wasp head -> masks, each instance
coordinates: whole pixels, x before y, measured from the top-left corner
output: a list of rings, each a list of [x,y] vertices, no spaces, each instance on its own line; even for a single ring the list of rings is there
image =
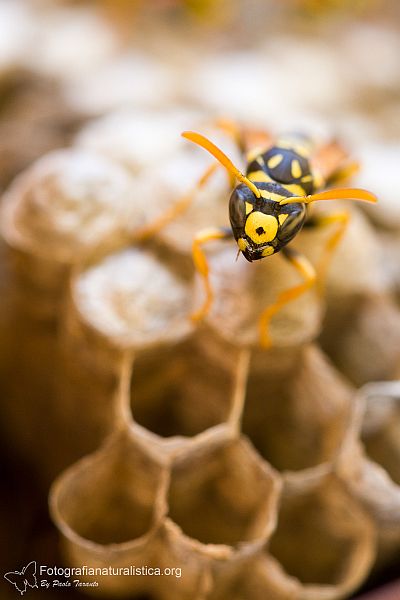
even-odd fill
[[[281,206],[276,199],[277,191],[266,184],[258,184],[264,194],[258,199],[247,186],[242,184],[234,189],[230,198],[229,211],[232,230],[240,250],[248,261],[252,262],[266,257],[280,251],[286,244],[290,242],[303,226],[306,215],[306,206],[300,202]]]

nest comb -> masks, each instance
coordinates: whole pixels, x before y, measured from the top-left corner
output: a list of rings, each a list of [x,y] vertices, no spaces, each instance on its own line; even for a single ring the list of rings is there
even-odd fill
[[[10,190],[3,227],[11,294],[7,307],[17,317],[27,314],[19,345],[7,330],[15,358],[31,375],[37,391],[52,359],[56,376],[41,412],[49,414],[47,448],[32,457],[39,471],[48,478],[59,472],[50,494],[51,512],[62,538],[66,559],[70,565],[182,567],[182,578],[130,577],[101,577],[98,595],[134,597],[144,593],[158,599],[334,599],[348,596],[370,572],[376,553],[376,529],[380,533],[378,550],[390,556],[399,545],[400,536],[393,535],[389,546],[382,532],[400,522],[397,510],[387,511],[385,521],[375,500],[354,476],[353,469],[373,479],[380,468],[391,472],[397,451],[385,426],[373,440],[360,425],[365,396],[354,402],[355,390],[334,367],[316,341],[323,318],[322,301],[312,290],[272,323],[273,350],[261,351],[257,344],[256,315],[278,289],[289,284],[291,276],[277,260],[235,267],[232,246],[216,246],[209,251],[217,302],[203,326],[195,327],[187,316],[202,298],[189,262],[189,244],[201,220],[219,221],[226,206],[227,183],[222,175],[211,188],[198,193],[191,208],[153,240],[139,243],[141,229],[149,224],[143,220],[144,168],[136,169],[96,154],[96,160],[106,161],[117,196],[134,180],[136,194],[129,206],[104,202],[104,222],[113,224],[110,230],[94,227],[91,219],[84,219],[85,238],[72,240],[52,223],[39,237],[22,218],[42,180],[30,178],[28,195]],[[177,149],[160,176],[155,217],[174,202],[178,165],[197,160],[197,153]],[[34,331],[45,342],[46,358],[32,363],[32,350],[21,351]],[[371,290],[357,289],[353,279],[347,288],[350,301],[370,302]],[[301,242],[303,252],[316,255],[321,240],[307,234]],[[94,197],[85,184],[72,212]],[[334,308],[338,278],[331,279],[328,300]],[[26,421],[35,433],[40,429],[28,411]],[[23,295],[33,279],[35,295]],[[374,230],[369,230],[369,239],[375,244]],[[262,284],[273,280],[276,290]],[[27,389],[17,389],[21,401]],[[374,290],[382,303],[388,298]],[[359,271],[369,269],[361,259]],[[82,153],[75,147],[66,153]],[[370,454],[367,461],[359,448]]]

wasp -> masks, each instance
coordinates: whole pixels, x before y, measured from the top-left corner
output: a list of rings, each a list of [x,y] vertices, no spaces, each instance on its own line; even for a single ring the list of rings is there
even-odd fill
[[[284,305],[298,297],[314,285],[318,276],[323,280],[329,259],[344,233],[349,219],[348,212],[338,212],[326,215],[315,216],[309,215],[309,204],[317,201],[345,199],[372,202],[377,202],[376,196],[369,191],[357,188],[331,188],[330,186],[347,179],[358,167],[357,163],[348,161],[347,156],[336,142],[328,143],[317,152],[311,140],[304,135],[290,134],[251,150],[246,155],[247,166],[245,176],[215,144],[199,133],[185,130],[181,136],[210,152],[228,172],[233,180],[239,182],[233,190],[229,200],[229,210],[230,228],[211,228],[198,233],[193,242],[193,258],[196,269],[203,279],[205,290],[205,299],[203,304],[192,316],[194,320],[200,320],[206,315],[213,301],[213,291],[210,283],[208,262],[203,247],[209,241],[220,239],[235,239],[240,253],[250,262],[260,260],[280,252],[293,266],[302,278],[301,283],[280,293],[274,304],[265,308],[259,318],[260,345],[266,348],[272,345],[269,330],[270,320]],[[325,254],[319,268],[315,268],[307,258],[288,246],[305,225],[309,227],[320,227],[336,223],[337,227],[326,243]],[[244,151],[245,143],[240,141],[240,148]],[[235,129],[235,136],[239,139],[239,132]]]

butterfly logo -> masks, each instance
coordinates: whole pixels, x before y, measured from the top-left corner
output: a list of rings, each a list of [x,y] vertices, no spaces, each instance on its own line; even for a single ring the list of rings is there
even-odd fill
[[[17,571],[11,572],[7,572],[4,576],[6,580],[13,584],[22,596],[24,594],[28,586],[32,588],[37,588],[36,569],[36,561],[32,561],[23,568],[21,572]]]

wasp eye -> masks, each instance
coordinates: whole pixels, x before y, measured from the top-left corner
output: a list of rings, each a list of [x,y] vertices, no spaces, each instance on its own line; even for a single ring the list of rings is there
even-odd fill
[[[246,220],[246,215],[253,207],[253,205],[256,200],[255,196],[249,188],[245,185],[241,184],[234,189],[231,195],[229,205],[229,213],[230,221],[233,233],[236,240],[240,238],[244,231]]]
[[[285,244],[289,242],[301,229],[304,223],[306,215],[306,209],[304,205],[298,204],[292,204],[289,213],[281,213],[278,218],[280,226],[278,235],[278,239]]]

